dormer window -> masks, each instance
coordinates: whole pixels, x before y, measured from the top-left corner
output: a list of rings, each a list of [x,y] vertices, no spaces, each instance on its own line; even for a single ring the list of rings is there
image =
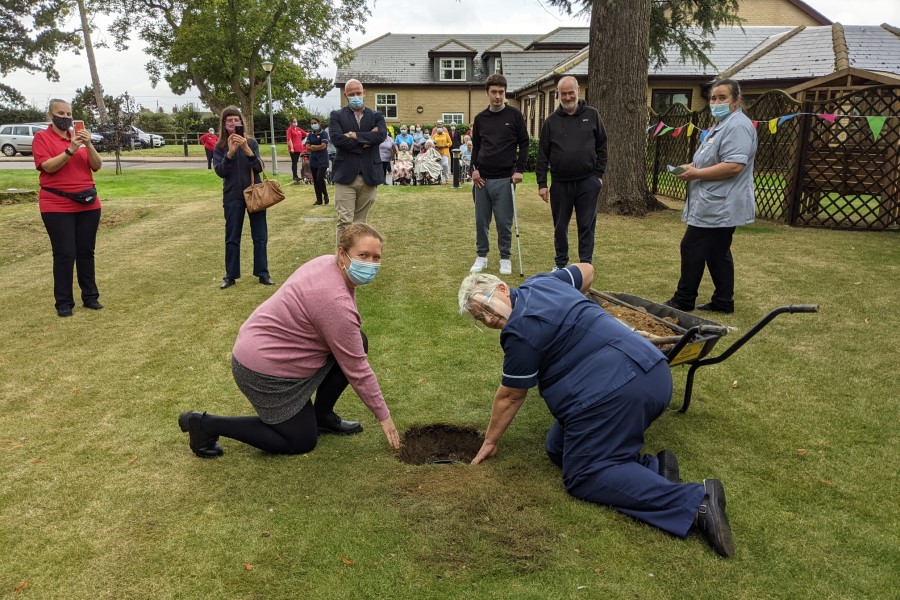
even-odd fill
[[[462,58],[440,58],[440,81],[466,81],[466,59]]]
[[[502,58],[498,57],[494,59],[494,73],[502,73]]]

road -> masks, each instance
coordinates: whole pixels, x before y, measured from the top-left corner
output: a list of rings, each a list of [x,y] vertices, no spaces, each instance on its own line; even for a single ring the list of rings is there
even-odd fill
[[[121,162],[124,170],[159,169],[206,169],[206,159],[201,157],[188,157],[184,158],[166,157],[141,157],[123,156]],[[6,157],[0,157],[0,170],[34,170],[34,163],[32,157],[18,155],[12,158]],[[278,160],[278,170],[280,174],[286,173],[290,174],[291,165],[289,160]],[[104,168],[114,168],[114,159],[104,155]],[[266,161],[267,169],[270,161]]]

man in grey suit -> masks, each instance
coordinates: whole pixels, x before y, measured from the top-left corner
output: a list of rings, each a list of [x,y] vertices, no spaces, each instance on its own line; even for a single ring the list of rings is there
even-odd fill
[[[368,212],[376,197],[377,186],[384,184],[384,174],[378,147],[386,138],[387,130],[383,114],[364,107],[365,91],[361,82],[355,79],[351,79],[346,82],[343,93],[348,102],[348,106],[331,112],[328,131],[329,136],[337,150],[331,175],[335,185],[335,205],[338,214],[337,233],[338,242],[344,229],[352,223],[366,222]]]

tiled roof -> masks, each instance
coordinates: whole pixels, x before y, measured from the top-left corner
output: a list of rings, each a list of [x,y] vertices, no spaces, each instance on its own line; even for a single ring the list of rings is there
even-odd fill
[[[487,48],[483,52],[483,54],[492,53],[522,51],[524,47],[506,38],[504,38],[495,44]]]
[[[844,26],[850,61],[850,66],[861,69],[876,71],[886,71],[900,75],[900,37],[881,27],[867,26]]]
[[[409,84],[436,83],[431,60],[427,55],[430,50],[452,39],[474,49],[480,54],[475,57],[475,81],[482,82],[485,76],[481,63],[481,52],[505,38],[524,47],[528,45],[539,34],[503,35],[435,34],[393,34],[389,33],[357,48],[355,57],[348,66],[338,69],[335,80],[335,85],[341,85],[351,78],[360,79],[364,85],[373,84]]]
[[[502,71],[507,80],[507,88],[510,93],[536,79],[572,55],[569,51],[556,52],[550,51],[520,51],[518,52],[505,52],[501,53]]]
[[[745,80],[811,78],[827,75],[837,70],[833,28],[842,27],[837,24],[833,26],[808,27],[771,51],[754,60],[733,75],[736,79]],[[849,66],[861,69],[894,73],[900,73],[900,37],[880,27],[870,26],[843,26],[843,35],[846,40]]]
[[[587,45],[589,42],[589,35],[590,29],[586,27],[560,27],[543,36],[538,37],[533,40],[532,44],[562,44],[569,45],[580,44]]]
[[[455,39],[452,38],[429,50],[430,54],[432,52],[450,53],[455,52],[463,53],[478,52],[475,48],[462,43]]]
[[[691,60],[683,61],[677,48],[669,47],[666,51],[667,64],[657,67],[652,66],[649,72],[650,76],[698,76],[707,75],[712,77],[726,69],[774,36],[785,34],[796,28],[788,26],[747,26],[743,27],[724,27],[719,29],[709,38],[713,43],[713,48],[705,52],[714,66],[700,67],[698,63]],[[700,30],[694,29],[689,34],[698,39],[703,39]]]

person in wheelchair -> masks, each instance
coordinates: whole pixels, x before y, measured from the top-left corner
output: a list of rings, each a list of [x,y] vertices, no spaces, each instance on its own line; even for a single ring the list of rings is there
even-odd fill
[[[440,184],[443,171],[441,156],[435,148],[433,140],[429,139],[425,142],[425,149],[416,157],[415,164],[415,177],[418,183],[424,185]]]
[[[409,150],[408,144],[402,141],[399,145],[399,150],[395,161],[392,168],[392,179],[395,184],[404,185],[409,185],[413,176],[414,168],[414,160]]]

